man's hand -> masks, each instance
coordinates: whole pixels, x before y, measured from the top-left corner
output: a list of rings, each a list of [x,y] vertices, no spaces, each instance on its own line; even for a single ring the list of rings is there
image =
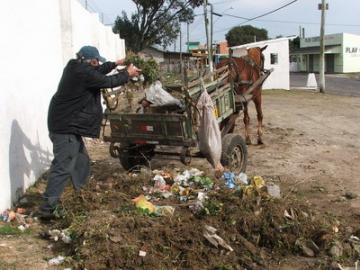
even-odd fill
[[[122,65],[126,64],[125,63],[125,57],[124,59],[120,59],[115,62],[115,63],[117,66]]]
[[[139,76],[141,72],[141,69],[139,69],[132,64],[131,64],[127,67],[127,71],[128,73],[130,78]]]

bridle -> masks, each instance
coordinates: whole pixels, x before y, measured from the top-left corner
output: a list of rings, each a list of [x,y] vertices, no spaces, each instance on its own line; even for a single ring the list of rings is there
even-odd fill
[[[248,65],[252,67],[250,76],[252,79],[254,69],[258,71],[259,73],[260,74],[266,72],[267,72],[264,68],[264,56],[261,51],[260,54],[260,64],[257,63],[249,56],[248,55],[240,57],[239,58],[244,60]],[[236,86],[240,86],[245,85],[250,83],[248,82],[242,82],[240,77],[239,70],[240,70],[239,67],[234,58],[236,57],[230,57],[229,60],[229,64],[230,68],[232,65],[236,73],[236,76],[233,81]]]

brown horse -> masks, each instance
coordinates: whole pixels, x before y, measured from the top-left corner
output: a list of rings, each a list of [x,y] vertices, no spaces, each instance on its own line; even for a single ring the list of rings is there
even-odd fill
[[[262,95],[261,97],[262,83],[250,92],[252,93],[247,93],[252,84],[257,81],[265,70],[264,69],[264,56],[262,52],[268,47],[266,46],[262,48],[258,47],[247,49],[247,55],[240,57],[231,57],[220,62],[217,66],[217,68],[227,65],[229,65],[231,79],[233,79],[236,95],[244,97],[243,104],[244,116],[243,120],[245,125],[245,135],[246,143],[251,144],[249,129],[250,118],[248,112],[248,101],[253,100],[256,108],[258,124],[257,128],[258,144],[263,144],[262,137],[263,132],[262,127],[263,116],[262,109]],[[250,94],[252,98],[248,99],[243,95]],[[231,130],[235,127],[233,126],[230,130]],[[233,125],[235,125],[234,121]]]

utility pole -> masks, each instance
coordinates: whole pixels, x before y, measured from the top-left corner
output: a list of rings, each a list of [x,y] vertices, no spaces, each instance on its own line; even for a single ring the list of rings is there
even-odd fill
[[[214,26],[213,23],[214,25],[213,14],[213,5],[210,3],[207,4],[210,6],[210,15],[211,13],[210,17],[211,21],[210,36],[210,45],[211,45],[210,49],[211,53],[211,57],[213,57],[213,30]]]
[[[182,77],[183,80],[183,65],[182,50],[182,36],[181,21],[180,24],[180,70]]]
[[[207,44],[208,58],[208,62],[211,74],[213,71],[213,65],[211,49],[211,42],[209,34],[209,30],[208,26],[209,24],[207,10],[208,1],[206,0],[204,2],[204,12],[205,26],[206,34]]]
[[[325,49],[324,39],[325,27],[325,10],[329,8],[328,7],[326,1],[327,0],[322,0],[322,4],[319,4],[319,9],[321,9],[321,19],[320,38],[320,56],[319,75],[320,79],[319,84],[319,89],[320,93],[324,93],[325,91],[325,53],[324,55]]]
[[[85,0],[85,9],[88,10],[88,0]]]
[[[187,22],[187,51],[189,54],[189,22]]]

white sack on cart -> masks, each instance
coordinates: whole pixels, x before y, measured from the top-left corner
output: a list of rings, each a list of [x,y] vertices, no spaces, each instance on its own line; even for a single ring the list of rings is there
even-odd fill
[[[216,170],[224,170],[220,162],[222,150],[222,145],[220,128],[214,113],[214,105],[212,99],[205,89],[198,100],[197,107],[200,113],[200,123],[198,132],[199,144],[199,149],[203,155],[205,155],[209,161]]]
[[[177,99],[175,98],[165,90],[163,89],[161,81],[157,81],[151,85],[146,91],[146,100],[152,103],[152,107],[153,106],[176,105],[180,107],[180,108],[183,107],[182,103]]]

